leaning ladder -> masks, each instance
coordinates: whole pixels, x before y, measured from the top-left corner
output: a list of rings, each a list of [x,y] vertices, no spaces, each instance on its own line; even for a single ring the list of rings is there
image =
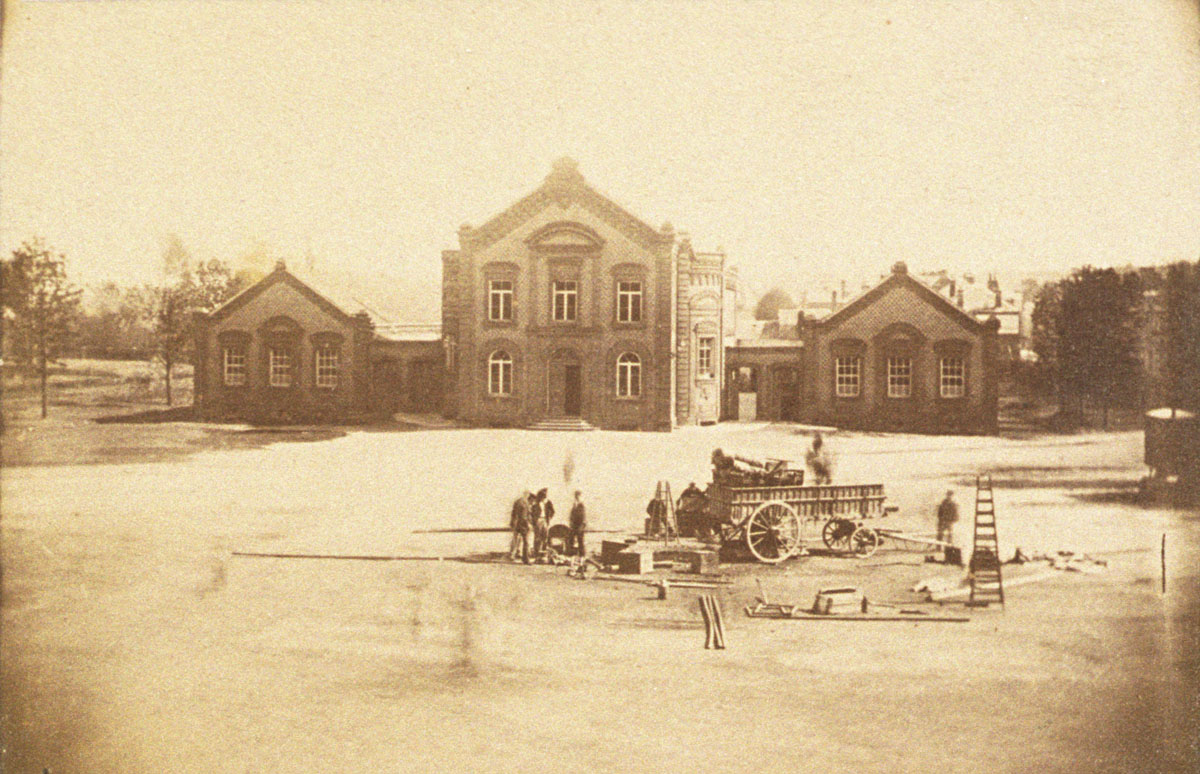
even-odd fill
[[[675,503],[672,495],[669,481],[663,480],[658,482],[656,489],[656,500],[665,501],[666,508],[665,511],[666,525],[669,533],[668,537],[674,539],[678,539],[678,528],[675,509]]]
[[[1004,597],[991,476],[984,474],[977,476],[973,545],[973,550],[969,565],[970,593],[968,605],[982,607],[993,601],[1004,605]]]

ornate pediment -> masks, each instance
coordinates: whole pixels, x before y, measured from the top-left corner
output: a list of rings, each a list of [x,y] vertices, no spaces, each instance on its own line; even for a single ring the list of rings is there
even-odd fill
[[[575,205],[598,217],[636,243],[645,247],[654,247],[672,242],[674,231],[657,231],[588,185],[572,160],[562,159],[554,163],[554,168],[541,186],[478,228],[464,226],[458,233],[464,249],[479,249],[495,242],[530,220],[549,207],[554,206],[565,212]]]
[[[587,250],[599,250],[604,245],[604,239],[593,229],[581,223],[573,221],[558,221],[546,225],[538,229],[525,240],[530,247],[545,249]]]

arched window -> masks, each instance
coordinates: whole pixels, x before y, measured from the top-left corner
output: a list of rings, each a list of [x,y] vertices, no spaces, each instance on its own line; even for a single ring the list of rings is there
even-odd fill
[[[639,397],[641,392],[641,366],[640,359],[636,354],[627,352],[619,356],[617,360],[617,397]]]
[[[501,349],[492,353],[488,360],[488,394],[495,396],[507,396],[512,395],[513,361],[510,355]]]

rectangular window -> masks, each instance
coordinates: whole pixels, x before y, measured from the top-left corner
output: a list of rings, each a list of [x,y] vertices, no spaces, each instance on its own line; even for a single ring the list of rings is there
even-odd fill
[[[315,375],[315,383],[318,388],[337,388],[339,377],[340,353],[336,348],[326,346],[318,348],[316,352]]]
[[[224,348],[223,353],[223,368],[224,384],[228,386],[242,386],[246,384],[246,355],[244,349],[236,348]]]
[[[860,393],[861,379],[861,357],[840,357],[835,359],[835,388],[836,396],[849,398],[858,397]]]
[[[286,350],[271,348],[269,355],[269,384],[273,387],[290,387],[293,381],[291,353]]]
[[[944,398],[958,398],[965,395],[965,361],[961,358],[948,357],[940,360],[940,395]]]
[[[710,337],[700,337],[697,343],[697,370],[700,375],[710,377],[713,375],[713,360],[714,338]]]
[[[642,318],[642,287],[641,282],[631,281],[619,281],[617,285],[617,321],[623,323],[633,323],[640,322]]]
[[[513,365],[511,359],[503,358],[491,358],[489,365],[489,394],[496,396],[508,396],[512,394],[512,371]]]
[[[488,320],[496,322],[509,322],[513,320],[513,281],[489,281],[488,308]]]
[[[554,321],[567,322],[576,320],[578,309],[578,284],[574,281],[554,281],[553,286],[552,317]]]
[[[912,387],[912,362],[910,358],[889,358],[887,362],[887,394],[889,398],[906,398],[911,397]]]

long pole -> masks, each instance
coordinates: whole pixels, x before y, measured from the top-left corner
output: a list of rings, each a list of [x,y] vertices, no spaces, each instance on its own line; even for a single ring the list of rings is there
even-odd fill
[[[1163,532],[1161,543],[1161,550],[1160,554],[1161,562],[1161,589],[1164,595],[1166,591],[1166,534]]]

